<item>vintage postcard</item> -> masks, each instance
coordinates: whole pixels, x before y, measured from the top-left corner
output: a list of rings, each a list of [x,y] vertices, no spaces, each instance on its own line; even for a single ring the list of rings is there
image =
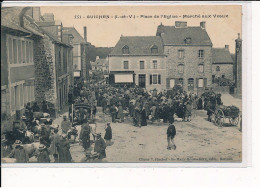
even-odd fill
[[[242,163],[244,151],[242,142],[243,136],[247,129],[242,127],[242,52],[244,43],[242,31],[242,20],[245,15],[242,4],[192,4],[188,5],[166,4],[145,4],[139,5],[129,4],[119,5],[113,4],[83,5],[79,6],[37,5],[10,6],[6,4],[1,9],[1,164],[18,163],[55,163],[56,167],[62,163],[171,163]]]

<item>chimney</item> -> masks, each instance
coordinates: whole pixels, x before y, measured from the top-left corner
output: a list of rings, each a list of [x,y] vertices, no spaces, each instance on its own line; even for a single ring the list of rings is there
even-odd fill
[[[201,23],[200,21],[200,26],[202,29],[206,29],[206,23],[207,22],[203,21]]]
[[[175,27],[178,28],[183,28],[187,27],[187,22],[181,21],[175,21]]]
[[[84,39],[87,43],[87,28],[88,27],[84,26]]]
[[[225,45],[225,49],[229,51],[229,45]]]

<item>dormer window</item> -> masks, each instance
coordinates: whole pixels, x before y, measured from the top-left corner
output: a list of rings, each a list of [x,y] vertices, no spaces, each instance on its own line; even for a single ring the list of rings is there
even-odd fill
[[[151,53],[153,54],[157,54],[158,52],[158,47],[155,45],[154,44],[151,48]]]
[[[186,44],[191,44],[191,38],[186,38],[185,41]]]
[[[129,48],[126,44],[122,49],[122,53],[125,54],[129,54]]]

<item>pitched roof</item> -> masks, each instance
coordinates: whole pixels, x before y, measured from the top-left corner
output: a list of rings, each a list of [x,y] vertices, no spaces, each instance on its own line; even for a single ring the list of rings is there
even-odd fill
[[[43,36],[34,20],[32,18],[25,14],[23,16],[23,23],[24,23],[23,27],[21,26],[20,21],[20,14],[22,14],[22,10],[26,7],[10,7],[6,8],[1,8],[2,14],[1,20],[2,18],[1,25],[3,27],[5,27],[9,29],[19,31],[23,33],[29,34],[33,33],[32,34],[40,36]]]
[[[124,37],[120,37],[120,39],[112,50],[110,54],[111,55],[128,55],[128,54],[124,54],[122,53],[122,49],[124,46],[128,46],[129,47],[129,55],[133,55],[140,56],[144,55],[145,56],[149,55],[153,56],[157,55],[163,55],[163,47],[161,39],[161,37],[157,36],[122,36]],[[158,48],[158,53],[151,53],[151,49],[153,46],[157,46]]]
[[[63,27],[63,34],[72,34],[74,38],[72,40],[73,43],[86,43],[86,41],[84,39],[74,27]]]
[[[230,53],[229,50],[228,50],[224,48],[213,48],[212,51],[212,63],[215,64],[233,64],[234,62]]]
[[[183,27],[167,26],[159,25],[157,29],[157,35],[161,35],[163,42],[164,45],[186,45],[185,40],[187,38],[191,38],[191,43],[188,45],[199,45],[212,46],[212,43],[205,29],[203,29],[200,27]]]
[[[2,7],[1,10],[1,27],[6,27],[15,30],[25,33],[29,33],[31,32],[27,30],[20,26],[20,21],[19,17],[21,12],[24,8],[25,7]]]

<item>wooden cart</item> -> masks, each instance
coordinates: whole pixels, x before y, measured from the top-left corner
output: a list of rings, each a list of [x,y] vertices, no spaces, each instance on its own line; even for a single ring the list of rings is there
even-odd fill
[[[229,120],[229,123],[232,125],[237,126],[239,122],[240,114],[239,108],[235,107],[235,111],[229,111],[227,110],[231,108],[228,106],[224,106],[223,105],[216,107],[216,109],[213,116],[214,117],[213,120],[216,125],[220,127],[222,127],[226,120]],[[235,106],[233,106],[230,107],[234,107]]]

